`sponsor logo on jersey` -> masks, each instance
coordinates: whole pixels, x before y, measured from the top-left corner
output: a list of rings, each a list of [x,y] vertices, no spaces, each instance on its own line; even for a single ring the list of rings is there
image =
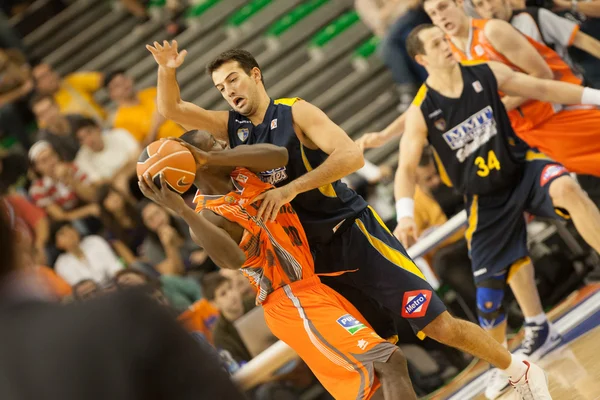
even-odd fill
[[[359,339],[357,343],[357,348],[358,346],[361,350],[365,350],[369,343],[369,342],[363,339]]]
[[[438,130],[443,131],[446,129],[446,122],[444,118],[440,118],[434,122],[434,125]]]
[[[337,323],[345,329],[352,335],[353,335],[359,331],[366,328],[366,326],[351,315],[347,314],[337,319]]]
[[[262,181],[269,184],[274,185],[287,179],[287,173],[285,167],[280,167],[272,170],[260,172],[258,175]]]
[[[238,174],[236,178],[236,180],[240,182],[245,183],[247,182],[248,178],[247,176],[242,174]]]
[[[271,122],[270,126],[271,130],[277,128],[277,119],[273,119]]]
[[[479,44],[477,44],[474,48],[475,53],[479,56],[483,55],[485,52],[484,48]]]
[[[224,201],[230,204],[234,203],[236,202],[236,198],[234,196],[230,195],[226,195],[224,198]]]
[[[428,116],[430,119],[434,118],[439,115],[442,114],[442,110],[440,109],[438,109],[436,110],[428,115]]]
[[[241,124],[251,124],[252,122],[248,120],[241,120],[235,119],[235,122]]]
[[[417,290],[415,291],[405,292],[403,299],[402,308],[402,316],[405,318],[419,318],[425,316],[432,297],[432,292],[428,290]]]
[[[481,81],[476,81],[472,83],[472,85],[476,93],[479,93],[483,91],[483,88],[480,82]]]
[[[568,170],[563,166],[559,164],[551,164],[546,166],[545,166],[541,174],[540,181],[540,186],[544,186],[550,182],[553,179],[565,173],[568,173]]]
[[[488,106],[474,114],[458,125],[443,134],[443,138],[452,150],[458,150],[456,154],[459,161],[462,162],[470,155],[474,153],[477,149],[489,141],[494,136],[498,133],[495,119],[491,106]]]
[[[243,142],[245,142],[247,139],[249,135],[249,129],[247,128],[239,128],[237,131],[237,135],[239,139]]]

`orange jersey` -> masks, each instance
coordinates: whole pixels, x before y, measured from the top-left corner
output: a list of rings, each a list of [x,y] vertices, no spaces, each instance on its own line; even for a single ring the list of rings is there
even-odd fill
[[[465,52],[461,50],[450,40],[449,42],[453,52],[461,61],[472,60],[494,61],[503,63],[516,71],[524,72],[512,63],[491,45],[485,35],[484,28],[488,20],[480,19],[471,19],[468,47]],[[555,114],[562,107],[550,103],[532,100],[509,112],[508,113],[514,130],[518,133],[532,128],[544,122]],[[524,35],[534,48],[539,52],[553,72],[555,80],[581,85],[582,82],[556,52],[544,45]]]
[[[194,199],[197,213],[206,208],[243,227],[245,232],[239,245],[246,255],[246,260],[241,269],[258,291],[256,303],[262,303],[270,293],[287,284],[314,276],[314,263],[303,228],[293,208],[288,203],[281,208],[275,221],[264,222],[255,218],[259,204],[250,204],[250,200],[274,186],[263,182],[252,172],[244,168],[236,168],[231,175],[235,190],[225,195],[202,195],[198,192]]]

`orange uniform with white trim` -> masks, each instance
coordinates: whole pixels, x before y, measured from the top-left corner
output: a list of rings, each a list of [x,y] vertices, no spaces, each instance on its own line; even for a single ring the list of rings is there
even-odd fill
[[[572,172],[600,176],[600,110],[590,106],[564,110],[563,106],[535,100],[530,100],[519,107],[508,112],[512,127],[520,138],[562,164]],[[466,65],[472,60],[501,62],[516,71],[523,72],[493,47],[485,36],[484,29],[488,20],[478,19],[471,19],[468,44],[464,52],[449,39],[449,43],[455,56]],[[560,57],[557,53],[545,45],[525,36],[525,37],[544,59],[553,72],[555,80],[579,85],[583,82]]]
[[[207,209],[243,227],[244,233],[239,245],[247,257],[242,270],[252,284],[258,288],[257,302],[263,305],[267,324],[275,336],[290,345],[306,363],[326,389],[337,399],[370,399],[380,384],[374,372],[373,362],[386,362],[397,348],[377,335],[358,311],[343,297],[322,283],[314,271],[314,261],[303,228],[293,208],[288,203],[282,207],[275,221],[264,222],[256,218],[259,204],[250,204],[254,197],[274,187],[262,181],[252,172],[243,168],[237,168],[230,175],[235,188],[229,194],[214,196],[197,193],[194,200],[197,212]]]

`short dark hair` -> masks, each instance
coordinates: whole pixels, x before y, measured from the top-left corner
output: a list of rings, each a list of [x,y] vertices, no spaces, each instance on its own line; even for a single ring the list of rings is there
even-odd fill
[[[253,55],[248,51],[240,49],[231,49],[221,53],[207,65],[206,70],[209,76],[210,75],[224,64],[231,61],[236,61],[245,72],[249,75],[251,70],[256,67],[256,68],[261,69]],[[264,85],[264,79],[261,72],[261,80]]]
[[[200,130],[191,130],[182,134],[179,138],[185,142],[190,144],[205,151],[208,149],[201,149],[201,137],[213,136],[209,132]]]
[[[425,146],[422,153],[418,166],[423,167],[430,165],[430,164],[433,160],[433,152],[430,146]]]
[[[104,87],[108,87],[108,86],[112,81],[115,78],[120,75],[125,75],[126,72],[125,69],[115,69],[105,74],[103,84]]]
[[[212,272],[205,275],[202,279],[201,284],[203,295],[207,300],[212,301],[215,299],[215,295],[217,290],[221,285],[225,283],[230,282],[230,279],[222,275],[218,272]]]
[[[56,105],[56,101],[53,95],[36,92],[33,96],[29,102],[30,109],[33,109],[35,105],[36,105],[43,101],[48,100],[52,103]]]
[[[425,54],[424,44],[420,37],[421,32],[428,29],[435,28],[436,26],[432,24],[421,24],[416,27],[411,31],[406,40],[406,45],[407,51],[410,57],[414,60],[416,56],[421,54]]]
[[[64,220],[62,221],[57,221],[53,222],[50,226],[49,233],[49,243],[56,247],[56,237],[58,233],[63,227],[67,227],[67,226],[72,228],[75,229],[73,225],[70,221],[66,221]]]
[[[93,119],[88,117],[80,116],[78,115],[77,117],[73,118],[71,118],[71,124],[72,132],[76,134],[80,130],[84,128],[91,127],[100,127],[100,125]]]

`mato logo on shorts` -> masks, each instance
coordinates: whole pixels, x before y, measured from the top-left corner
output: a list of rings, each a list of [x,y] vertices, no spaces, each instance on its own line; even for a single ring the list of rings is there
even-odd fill
[[[347,314],[337,319],[337,323],[341,325],[345,329],[352,335],[366,327],[365,325],[349,314]]]
[[[428,290],[417,290],[415,291],[405,292],[403,299],[402,308],[402,316],[405,318],[419,318],[425,316],[432,296],[432,292]]]

